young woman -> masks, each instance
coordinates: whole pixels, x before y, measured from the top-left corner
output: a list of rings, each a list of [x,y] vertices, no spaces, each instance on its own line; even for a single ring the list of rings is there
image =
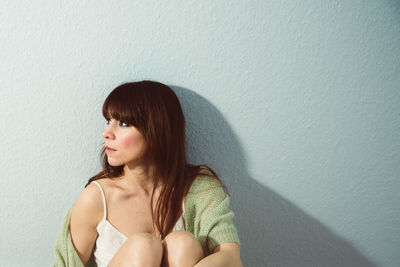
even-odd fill
[[[242,266],[240,255],[240,244],[236,228],[232,223],[233,213],[229,207],[229,197],[225,187],[215,173],[208,167],[189,165],[186,159],[185,140],[185,120],[178,98],[168,86],[154,81],[143,81],[123,84],[114,89],[106,99],[103,106],[103,115],[108,123],[103,133],[104,145],[101,154],[103,170],[89,180],[78,198],[65,217],[63,227],[57,240],[54,266],[160,266]]]

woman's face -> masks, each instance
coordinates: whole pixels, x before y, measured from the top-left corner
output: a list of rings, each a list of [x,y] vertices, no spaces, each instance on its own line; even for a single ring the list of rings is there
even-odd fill
[[[139,164],[143,164],[142,160],[146,150],[146,143],[144,137],[139,130],[132,126],[120,121],[111,118],[110,120],[107,120],[107,126],[102,135],[105,140],[104,146],[106,147],[106,151],[108,162],[111,166],[120,166],[128,163]]]

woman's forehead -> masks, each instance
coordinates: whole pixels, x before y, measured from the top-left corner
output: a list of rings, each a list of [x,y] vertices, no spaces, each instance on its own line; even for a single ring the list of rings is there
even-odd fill
[[[125,116],[124,116],[117,111],[115,110],[108,110],[105,114],[105,118],[110,120],[123,121],[129,120],[130,119]]]
[[[110,107],[107,111],[106,109],[105,116],[105,117],[117,119],[121,117],[118,111],[114,109],[110,109]]]

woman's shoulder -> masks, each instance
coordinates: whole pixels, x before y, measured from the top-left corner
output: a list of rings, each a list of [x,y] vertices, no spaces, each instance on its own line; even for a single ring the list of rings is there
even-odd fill
[[[219,187],[223,187],[220,181],[215,174],[211,169],[205,166],[201,166],[199,171],[196,177],[193,181],[190,187],[189,192],[190,193],[196,193],[204,191],[213,188]]]
[[[81,192],[73,206],[71,216],[78,215],[86,215],[85,217],[92,221],[93,224],[97,225],[101,220],[103,216],[103,204],[101,192],[96,184],[92,182],[85,187]]]

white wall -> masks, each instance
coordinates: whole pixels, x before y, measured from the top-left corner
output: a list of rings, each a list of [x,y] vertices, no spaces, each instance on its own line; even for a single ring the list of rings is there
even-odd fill
[[[101,114],[101,106],[107,94],[121,82],[151,79],[172,85],[182,100],[188,120],[189,156],[192,161],[208,163],[215,168],[230,189],[235,219],[242,242],[242,258],[246,266],[399,266],[400,262],[400,178],[400,4],[395,1],[177,1],[5,1],[0,2],[0,100],[2,152],[0,158],[3,165],[0,183],[0,266],[48,266],[52,263],[54,242],[66,210],[76,199],[87,179],[99,171],[98,153],[102,144],[101,134],[104,124]]]

